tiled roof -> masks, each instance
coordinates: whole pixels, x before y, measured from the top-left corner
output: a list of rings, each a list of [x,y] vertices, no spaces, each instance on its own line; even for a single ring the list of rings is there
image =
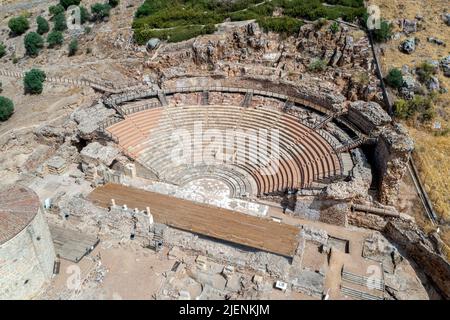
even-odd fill
[[[11,185],[13,186],[0,187],[0,245],[11,239],[25,228],[30,223],[37,213],[40,205],[39,199],[36,193],[30,189],[19,185]]]

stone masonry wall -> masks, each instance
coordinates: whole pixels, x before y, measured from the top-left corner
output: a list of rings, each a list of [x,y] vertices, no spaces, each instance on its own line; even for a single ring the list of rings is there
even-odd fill
[[[40,211],[29,225],[12,239],[0,246],[0,299],[30,299],[34,297],[39,293],[43,286],[52,277],[55,258],[55,253],[49,229],[47,224],[41,212]]]
[[[377,175],[379,178],[379,199],[383,204],[394,205],[397,203],[400,184],[407,170],[409,161],[414,144],[405,129],[400,124],[396,124],[392,127],[388,127],[381,133],[376,146],[374,155],[375,157],[375,168]]]

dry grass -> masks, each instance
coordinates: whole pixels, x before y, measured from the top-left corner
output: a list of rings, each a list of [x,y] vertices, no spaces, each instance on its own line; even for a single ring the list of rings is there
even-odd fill
[[[448,10],[448,0],[431,0],[427,1],[417,0],[371,0],[370,2],[380,7],[382,17],[393,22],[395,27],[394,32],[399,32],[401,28],[395,23],[399,18],[414,19],[417,14],[424,16],[422,24],[424,29],[411,35],[420,41],[414,53],[410,55],[400,53],[398,46],[407,36],[402,34],[399,39],[388,42],[385,47],[385,52],[382,61],[384,73],[392,67],[400,68],[405,64],[411,67],[417,66],[422,62],[429,59],[439,60],[448,55],[449,51],[448,47],[440,46],[428,42],[426,38],[431,36],[442,40],[450,46],[450,36],[449,27],[442,21],[442,14]],[[416,144],[416,150],[415,159],[419,168],[421,178],[438,214],[446,220],[450,222],[450,189],[449,185],[450,175],[450,136],[435,136],[431,128],[431,124],[423,125],[410,121],[406,125]],[[439,94],[438,100],[435,104],[437,115],[435,120],[440,122],[443,129],[449,128],[448,106],[450,99],[450,93]],[[450,78],[443,76],[442,71],[438,76],[440,82],[445,88],[450,89]]]
[[[446,136],[435,137],[424,128],[416,129],[410,125],[408,128],[415,141],[416,147],[415,159],[419,170],[420,175],[426,190],[433,203],[436,212],[447,221],[450,221],[450,183],[449,179],[450,175],[450,161],[448,160],[450,156],[450,137]]]

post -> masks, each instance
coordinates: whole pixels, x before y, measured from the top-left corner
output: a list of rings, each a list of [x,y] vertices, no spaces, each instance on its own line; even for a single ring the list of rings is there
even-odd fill
[[[150,210],[150,207],[146,207],[146,211],[149,218],[149,224],[152,225],[153,225],[154,222],[153,217]]]

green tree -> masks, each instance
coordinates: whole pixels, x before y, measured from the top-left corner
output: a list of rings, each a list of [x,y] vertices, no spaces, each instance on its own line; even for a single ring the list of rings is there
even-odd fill
[[[72,5],[78,6],[79,5],[81,1],[79,0],[60,0],[60,4],[66,11],[68,7]]]
[[[4,42],[0,42],[0,58],[1,58],[6,55],[6,46],[2,43]]]
[[[5,121],[13,114],[14,110],[14,105],[12,101],[8,98],[1,96],[0,97],[0,121]]]
[[[75,55],[78,49],[78,42],[76,38],[72,39],[72,40],[69,45],[69,54],[67,55],[71,56]]]
[[[64,36],[63,36],[62,32],[58,31],[53,31],[48,35],[47,39],[48,47],[51,48],[55,47],[56,46],[62,45],[64,40]]]
[[[389,40],[391,38],[392,34],[392,25],[388,22],[384,20],[383,19],[380,23],[380,28],[373,31],[373,36],[375,41],[378,42],[385,42]]]
[[[37,33],[41,35],[42,35],[48,32],[50,28],[49,25],[49,24],[46,19],[41,16],[39,16],[36,18],[37,26]]]
[[[396,68],[391,68],[386,78],[386,80],[387,84],[394,88],[399,88],[402,86],[403,82],[403,78],[402,74],[400,70]]]
[[[24,33],[25,33],[25,31],[29,29],[29,22],[27,18],[23,16],[18,16],[20,17],[15,17],[10,19],[8,22],[8,26],[13,34],[16,35],[20,35]]]
[[[24,43],[26,51],[26,54],[30,56],[36,56],[38,55],[40,50],[44,47],[44,42],[43,38],[37,33],[35,32],[31,32],[26,35],[24,39]]]
[[[53,17],[61,13],[63,13],[65,12],[65,8],[62,5],[58,4],[59,5],[50,6],[49,8],[49,12],[51,16],[52,14],[52,19],[53,21]]]
[[[25,73],[24,81],[24,85],[25,93],[35,94],[39,94],[42,93],[43,89],[43,81],[44,83],[46,77],[45,73],[41,70],[37,69],[31,69],[30,71]]]
[[[53,30],[56,31],[64,31],[67,29],[67,25],[65,13],[64,12],[62,13],[58,13],[58,14],[54,16],[54,26]]]
[[[95,4],[91,6],[91,12],[93,16],[93,20],[96,21],[100,21],[107,17],[109,17],[110,13],[111,7],[109,4],[95,3]]]

